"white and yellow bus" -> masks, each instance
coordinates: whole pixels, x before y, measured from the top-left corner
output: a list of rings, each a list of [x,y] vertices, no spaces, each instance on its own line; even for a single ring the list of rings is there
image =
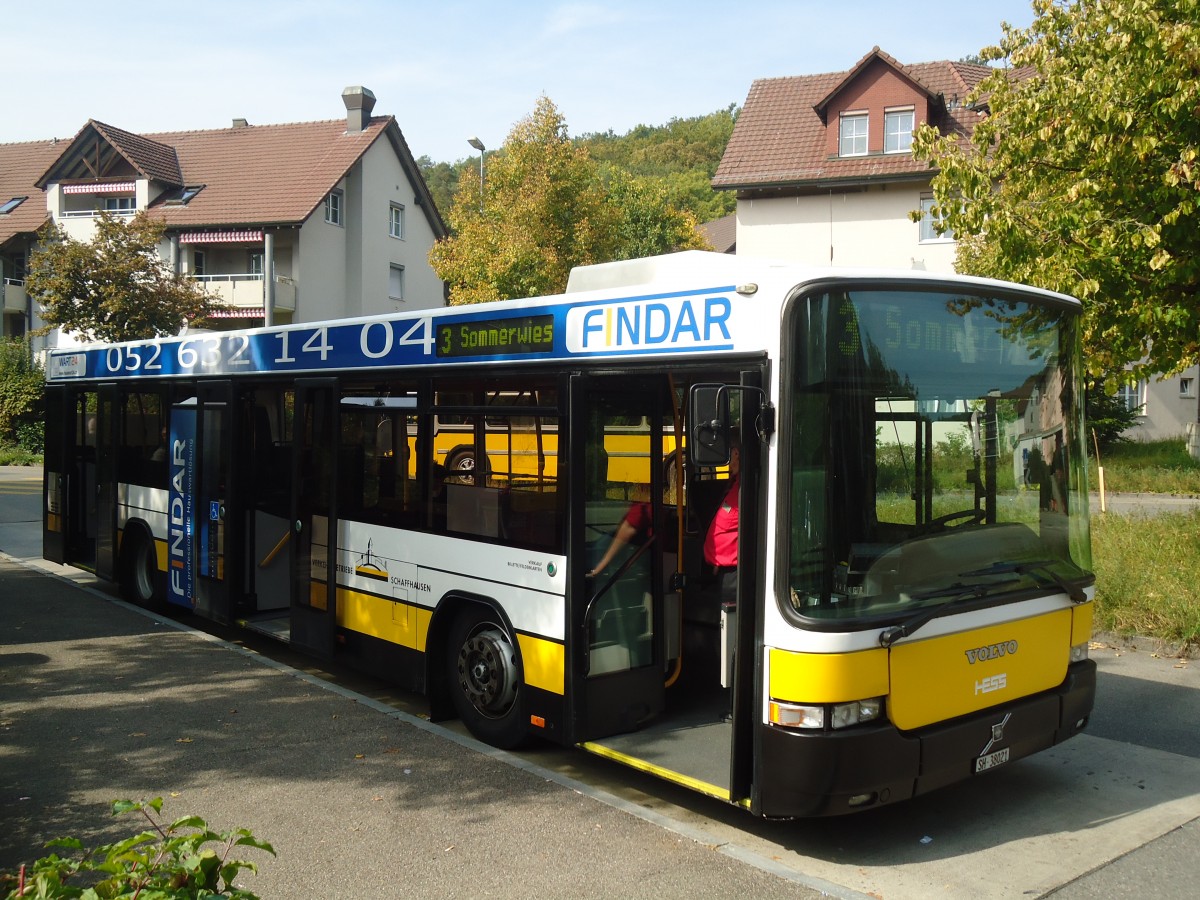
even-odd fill
[[[1090,562],[1077,301],[1012,284],[923,273],[818,269],[692,252],[576,270],[566,294],[513,302],[52,351],[48,360],[45,555],[118,582],[129,597],[264,631],[321,657],[341,659],[428,696],[433,719],[459,717],[479,739],[508,748],[536,737],[584,749],[773,818],[869,810],[979,775],[1067,739],[1086,727],[1093,705],[1096,669],[1088,657],[1094,583]],[[735,601],[722,602],[702,550],[708,520],[735,496],[740,511]],[[632,508],[640,525],[603,571],[593,573]],[[741,442],[737,492],[730,494],[729,448]],[[448,465],[450,444],[472,450],[472,464]]]

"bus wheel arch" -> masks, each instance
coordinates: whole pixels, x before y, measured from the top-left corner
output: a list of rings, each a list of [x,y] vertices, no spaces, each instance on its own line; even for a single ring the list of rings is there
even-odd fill
[[[130,520],[125,526],[121,542],[119,564],[119,584],[122,595],[129,601],[146,608],[156,608],[164,602],[164,586],[162,576],[158,569],[155,540],[148,526],[142,520]]]
[[[444,635],[441,671],[445,673],[442,688],[460,719],[475,737],[501,749],[512,749],[521,745],[528,736],[523,669],[518,641],[508,620],[494,604],[484,599],[461,597],[442,615],[440,633]]]

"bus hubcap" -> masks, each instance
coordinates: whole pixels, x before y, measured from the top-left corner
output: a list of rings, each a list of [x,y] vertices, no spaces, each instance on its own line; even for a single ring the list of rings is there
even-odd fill
[[[512,647],[503,633],[496,629],[492,628],[472,634],[460,648],[458,664],[460,688],[476,709],[492,715],[501,714],[507,710],[515,697],[517,684],[515,660]]]

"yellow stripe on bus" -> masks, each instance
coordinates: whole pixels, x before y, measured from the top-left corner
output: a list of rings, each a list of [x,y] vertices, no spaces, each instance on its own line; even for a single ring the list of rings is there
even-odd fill
[[[432,614],[427,608],[344,588],[338,588],[337,624],[346,629],[425,653]],[[565,649],[562,643],[530,635],[518,634],[526,684],[562,696],[565,690]],[[311,582],[311,606],[318,609],[325,609],[325,583]]]
[[[729,790],[626,754],[594,741],[590,741],[576,745],[599,756],[605,757],[712,797],[726,801],[730,800]]]
[[[518,633],[517,637],[520,648],[526,684],[560,695],[564,695],[565,667],[565,648],[563,644],[534,636]]]
[[[888,694],[888,652],[882,648],[850,653],[831,653],[825,654],[799,653],[771,648],[770,653],[770,673],[769,694],[772,699],[805,703],[838,703]]]
[[[1071,646],[1085,643],[1089,641],[1093,632],[1094,603],[1089,602],[1073,606],[1072,611]]]

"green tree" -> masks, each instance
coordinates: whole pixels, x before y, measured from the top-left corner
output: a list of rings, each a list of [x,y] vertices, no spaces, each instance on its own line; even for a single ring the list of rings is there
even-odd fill
[[[611,169],[605,175],[609,198],[619,211],[620,217],[617,227],[618,246],[613,259],[631,259],[685,249],[711,249],[697,231],[697,220],[689,210],[677,208],[671,201],[668,186],[663,179],[635,177],[620,169]]]
[[[1200,175],[1200,0],[1034,0],[1035,21],[1024,31],[1006,25],[1000,46],[983,49],[982,58],[1007,62],[980,84],[967,102],[987,105],[968,144],[924,126],[914,137],[914,154],[939,169],[933,180],[935,213],[958,237],[958,270],[1029,283],[1075,295],[1084,301],[1088,366],[1096,373],[1114,373],[1129,364],[1136,375],[1176,371],[1200,360],[1200,305],[1196,302],[1200,257],[1197,205]]]
[[[185,323],[202,319],[222,306],[202,289],[199,283],[173,271],[156,251],[164,236],[165,223],[141,213],[128,220],[103,213],[96,219],[96,231],[91,241],[75,241],[57,224],[49,222],[39,234],[40,247],[30,257],[26,289],[43,307],[41,317],[47,324],[96,340],[117,342],[177,334]]]
[[[431,265],[450,286],[450,301],[455,304],[550,294],[564,290],[571,267],[696,246],[699,239],[687,228],[695,222],[669,205],[657,190],[630,177],[611,173],[608,179],[585,147],[570,140],[565,121],[550,99],[541,96],[533,113],[514,127],[500,152],[488,156],[482,199],[478,172],[463,172],[447,217],[453,235],[437,244],[430,253]]]
[[[0,445],[14,445],[33,452],[41,452],[41,420],[44,391],[44,376],[41,366],[32,356],[29,339],[0,339]]]

